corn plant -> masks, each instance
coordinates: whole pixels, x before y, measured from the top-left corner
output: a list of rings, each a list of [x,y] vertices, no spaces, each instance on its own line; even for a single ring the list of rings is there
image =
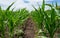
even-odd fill
[[[5,15],[4,10],[2,10],[1,6],[0,8],[0,33],[2,38],[4,38],[5,26],[5,21],[4,23],[5,19]]]
[[[11,10],[13,11],[9,10],[14,3],[14,1],[11,5],[10,4],[6,10],[2,10],[0,6],[0,31],[2,31],[2,38],[5,38],[3,37],[4,35],[4,31],[5,27],[4,29],[5,26],[4,21],[8,22],[6,24],[9,28],[10,37],[13,38],[12,35],[13,37],[14,32],[14,28],[18,26],[20,23],[20,25],[24,23],[24,22],[28,17],[29,13],[28,12],[25,8],[23,9],[17,10],[15,11]]]
[[[38,7],[41,9],[39,10],[37,10],[34,6],[32,7],[36,10],[33,12],[31,13],[33,13],[32,16],[35,21],[36,22],[37,22],[39,26],[37,27],[40,28],[41,28],[41,22],[43,24],[43,28],[46,28],[46,29],[48,32],[50,36],[50,38],[53,38],[55,33],[57,30],[59,26],[59,21],[57,24],[56,21],[58,18],[55,17],[58,17],[56,10],[53,6],[55,5],[45,4],[45,1],[43,0],[42,8]],[[51,11],[49,15],[46,13],[44,7],[45,9],[45,5],[49,5],[47,6],[51,7]],[[45,26],[46,27],[44,27],[44,26]],[[44,33],[45,35],[45,32]]]
[[[31,12],[31,15],[33,20],[36,25],[38,30],[36,31],[39,31],[35,33],[38,34],[41,29],[42,33],[44,30],[44,26],[45,28],[44,23],[44,16],[45,18],[44,13],[45,9],[44,11],[45,7],[45,3],[44,0],[43,1],[41,8],[39,4],[38,3],[39,8],[37,10],[33,5],[33,7],[35,10]]]
[[[58,17],[56,10],[50,5],[46,4],[51,7],[51,11],[50,16],[49,18],[47,14],[46,17],[46,21],[45,19],[46,29],[47,29],[49,33],[51,38],[53,38],[55,33],[57,30],[59,26],[59,21],[57,24],[56,21],[57,20],[59,19],[55,17]]]

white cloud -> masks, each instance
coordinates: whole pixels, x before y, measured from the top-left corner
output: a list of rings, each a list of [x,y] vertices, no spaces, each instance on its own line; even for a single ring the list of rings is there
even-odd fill
[[[37,8],[38,6],[37,6],[37,1],[39,4],[42,4],[42,2],[43,0],[0,0],[0,4],[3,4],[5,7],[2,6],[2,8],[6,9],[12,2],[15,2],[15,4],[11,7],[11,9],[15,7],[15,9],[25,8],[26,7],[27,9],[32,10],[33,8],[32,7],[33,4]],[[45,0],[45,1],[53,1],[53,0]],[[24,1],[29,1],[29,3],[26,3]],[[15,1],[16,1],[16,2]]]
[[[27,1],[33,2],[37,2],[41,1],[42,3],[43,0],[24,0]],[[52,0],[44,0],[46,1],[54,1]]]

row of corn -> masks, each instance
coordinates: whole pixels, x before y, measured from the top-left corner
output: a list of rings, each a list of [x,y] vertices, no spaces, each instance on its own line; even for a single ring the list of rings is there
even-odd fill
[[[32,20],[35,22],[38,29],[39,30],[40,29],[44,32],[42,32],[45,36],[46,34],[47,33],[43,30],[47,29],[46,30],[49,34],[50,38],[54,38],[54,35],[58,28],[59,28],[60,24],[60,14],[59,16],[60,12],[59,13],[60,9],[57,4],[57,2],[55,7],[52,3],[52,5],[50,4],[45,4],[45,1],[43,0],[42,6],[40,7],[38,3],[39,8],[37,10],[33,5],[32,7],[36,10],[32,11],[31,12],[30,14],[28,10],[25,9],[27,8],[24,8],[19,10],[13,11],[15,9],[9,10],[14,3],[14,2],[9,6],[8,7],[6,10],[2,10],[1,6],[0,9],[0,34],[1,38],[4,38],[5,30],[7,26],[9,28],[9,32],[11,37],[9,38],[12,38],[12,36],[14,33],[14,31],[13,31],[15,27],[17,27],[19,25],[23,24],[26,19],[30,16],[31,16]],[[45,10],[45,6],[48,6],[52,9],[48,10]]]

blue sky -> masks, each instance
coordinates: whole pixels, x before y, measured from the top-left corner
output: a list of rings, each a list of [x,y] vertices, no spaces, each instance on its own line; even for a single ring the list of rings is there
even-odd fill
[[[38,8],[37,2],[38,3],[41,5],[43,0],[0,0],[0,6],[4,9],[6,9],[12,2],[16,2],[15,3],[11,8],[11,9],[14,8],[15,8],[15,10],[22,8],[27,8],[29,10],[33,10],[32,4],[33,5],[37,8]],[[60,0],[45,0],[45,2],[51,4],[53,1],[53,3],[57,2],[59,6],[60,4],[59,5],[60,1]],[[48,10],[49,8],[48,6],[48,8],[46,7]]]

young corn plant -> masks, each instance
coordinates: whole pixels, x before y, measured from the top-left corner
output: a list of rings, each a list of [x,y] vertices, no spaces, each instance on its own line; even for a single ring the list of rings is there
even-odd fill
[[[10,37],[12,38],[13,30],[14,26],[13,19],[12,21],[13,15],[12,17],[13,13],[12,11],[9,11],[10,7],[14,4],[14,2],[6,9],[5,14],[5,18],[7,22],[8,28],[9,26]]]
[[[41,33],[39,32],[41,30],[42,33],[44,30],[44,26],[45,28],[44,23],[44,16],[45,18],[44,13],[45,9],[44,11],[45,7],[45,1],[43,0],[43,1],[41,8],[39,4],[38,3],[39,8],[37,10],[34,6],[32,7],[36,10],[34,11],[32,11],[31,14],[33,21],[35,22],[38,29],[37,31],[38,31],[36,34]]]
[[[57,30],[59,26],[59,21],[57,24],[56,21],[58,18],[55,17],[58,17],[56,10],[54,9],[52,5],[46,4],[47,5],[51,7],[51,9],[50,18],[49,15],[46,14],[45,17],[46,15],[45,24],[46,26],[45,27],[48,31],[49,35],[50,33],[50,38],[54,38],[54,35]]]
[[[28,17],[28,12],[25,8],[17,11],[11,11],[9,10],[10,8],[14,3],[14,1],[6,10],[6,19],[8,20],[8,24],[10,35],[11,38],[13,38],[14,30],[15,27],[19,25],[17,24],[23,24],[23,23]]]
[[[5,15],[4,10],[1,9],[1,6],[0,8],[0,37],[3,38],[4,38],[5,26],[5,21],[4,23],[5,19]]]
[[[41,23],[43,23],[43,28],[46,28],[47,31],[47,30],[50,36],[50,38],[54,38],[54,35],[57,30],[59,26],[59,23],[57,24],[56,21],[58,18],[55,17],[59,16],[56,14],[57,13],[55,8],[53,8],[54,5],[50,5],[50,4],[45,4],[45,1],[43,0],[42,8],[39,7],[40,8],[40,10],[38,10],[33,6],[34,9],[36,10],[32,12],[32,16],[35,22],[38,23],[39,26],[37,27],[41,29],[41,26],[42,26]],[[51,11],[49,15],[45,12],[45,5],[48,5],[49,7],[51,7]],[[45,31],[44,34],[45,34]],[[46,26],[44,27],[44,26]],[[43,22],[44,22],[44,23]]]
[[[35,21],[39,28],[40,29],[42,29],[44,27],[43,24],[44,18],[44,14],[43,14],[45,6],[44,3],[45,3],[44,0],[43,1],[42,7],[41,9],[39,5],[39,9],[36,9],[33,5],[33,7],[35,10],[36,11],[32,11],[31,16],[32,14],[32,19]]]

